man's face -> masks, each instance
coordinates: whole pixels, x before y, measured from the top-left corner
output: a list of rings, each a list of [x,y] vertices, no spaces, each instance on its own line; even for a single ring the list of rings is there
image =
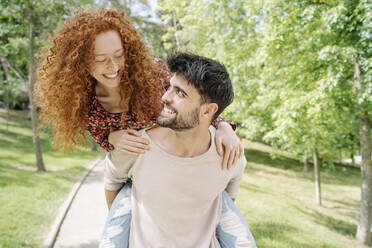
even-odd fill
[[[200,114],[201,98],[196,88],[191,85],[188,85],[186,79],[181,75],[174,74],[170,81],[170,85],[168,89],[162,97],[163,108],[157,120],[158,126],[166,127],[175,130],[185,130],[190,129],[198,125],[200,121]]]

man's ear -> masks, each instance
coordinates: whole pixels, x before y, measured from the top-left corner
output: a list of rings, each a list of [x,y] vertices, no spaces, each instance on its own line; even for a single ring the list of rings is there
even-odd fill
[[[202,113],[201,113],[203,117],[204,117],[211,120],[216,112],[217,112],[218,108],[218,105],[215,103],[205,103],[202,107]]]

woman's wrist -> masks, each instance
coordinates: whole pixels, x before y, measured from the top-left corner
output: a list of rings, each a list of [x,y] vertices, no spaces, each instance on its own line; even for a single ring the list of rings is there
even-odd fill
[[[224,121],[220,121],[218,124],[218,127],[216,128],[220,129],[224,129],[229,128],[227,129],[232,129],[232,127],[228,122]]]

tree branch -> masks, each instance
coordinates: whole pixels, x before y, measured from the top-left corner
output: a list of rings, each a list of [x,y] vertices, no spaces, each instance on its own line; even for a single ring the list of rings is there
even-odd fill
[[[26,81],[26,77],[20,72],[17,71],[5,57],[1,58],[3,59],[11,70],[20,80],[24,82]]]

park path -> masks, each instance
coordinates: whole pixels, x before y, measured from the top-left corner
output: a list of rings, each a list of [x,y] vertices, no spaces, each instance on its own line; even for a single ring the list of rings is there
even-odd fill
[[[107,207],[105,201],[103,182],[103,163],[98,162],[89,173],[78,191],[66,216],[63,222],[55,242],[54,248],[97,248],[99,243],[107,213],[108,213]]]

